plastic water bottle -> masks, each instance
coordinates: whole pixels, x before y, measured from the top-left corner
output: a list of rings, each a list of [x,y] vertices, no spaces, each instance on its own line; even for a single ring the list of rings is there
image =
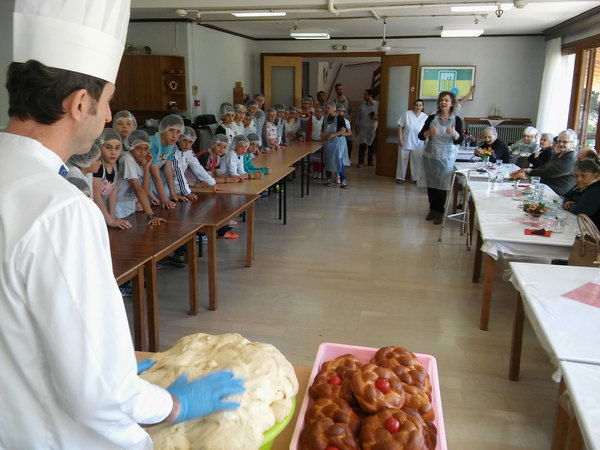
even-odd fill
[[[517,200],[519,196],[518,182],[518,178],[514,180],[513,189],[513,196],[512,194],[513,200]]]

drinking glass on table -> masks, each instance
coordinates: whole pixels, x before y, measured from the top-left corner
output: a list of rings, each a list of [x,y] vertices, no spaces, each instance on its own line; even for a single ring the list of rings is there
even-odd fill
[[[504,168],[502,167],[503,161],[501,159],[497,159],[495,165],[497,171],[500,171]]]
[[[532,188],[533,188],[540,183],[541,179],[541,177],[537,176],[532,176],[531,178],[531,182]]]

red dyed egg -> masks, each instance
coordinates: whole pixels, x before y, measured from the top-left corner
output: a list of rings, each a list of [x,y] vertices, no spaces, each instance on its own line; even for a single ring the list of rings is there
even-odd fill
[[[391,433],[393,433],[399,431],[400,427],[400,423],[397,418],[391,417],[386,420],[384,425],[387,430]]]
[[[328,380],[328,383],[334,385],[341,385],[342,381],[340,377],[336,375],[332,375]]]
[[[388,379],[382,378],[378,378],[375,382],[375,387],[384,394],[386,394],[390,391],[391,387],[391,386]]]

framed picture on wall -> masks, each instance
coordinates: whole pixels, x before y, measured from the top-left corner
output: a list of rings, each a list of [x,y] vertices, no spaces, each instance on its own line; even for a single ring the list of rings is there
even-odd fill
[[[462,98],[467,95],[471,87],[475,82],[475,76],[476,66],[421,66],[419,89],[419,98],[426,100],[435,100],[441,91],[450,91],[455,93],[458,98]],[[469,101],[473,100],[472,96]]]

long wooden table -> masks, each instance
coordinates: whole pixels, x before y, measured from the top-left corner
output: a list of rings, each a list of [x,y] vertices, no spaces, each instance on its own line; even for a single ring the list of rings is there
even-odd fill
[[[209,193],[200,193],[195,201],[178,204],[175,209],[156,212],[161,217],[168,221],[156,227],[148,227],[144,213],[137,213],[127,218],[134,227],[129,230],[109,230],[114,275],[120,283],[130,279],[134,280],[134,337],[136,349],[157,351],[159,346],[158,298],[157,289],[156,263],[170,253],[183,245],[188,245],[187,258],[189,286],[189,314],[198,315],[197,258],[196,233],[205,232],[208,237],[208,265],[209,309],[216,310],[218,301],[217,285],[216,230],[244,211],[248,211],[247,228],[248,226],[246,265],[251,267],[253,256],[254,219],[254,207],[255,195],[242,195],[220,196]],[[145,280],[146,286],[146,311],[144,311],[142,293]],[[147,318],[148,345],[145,341],[146,327]]]
[[[287,224],[287,200],[286,177],[296,170],[292,166],[299,162],[301,166],[301,196],[304,196],[304,180],[306,172],[306,194],[309,194],[309,171],[305,167],[307,157],[322,147],[322,143],[316,142],[294,142],[289,146],[283,147],[279,150],[263,153],[252,161],[256,167],[270,167],[271,173],[264,176],[260,179],[253,179],[238,183],[227,183],[219,186],[218,194],[228,194],[259,195],[273,185],[277,183],[281,183],[279,199],[279,219],[283,219],[283,224]],[[191,189],[195,193],[207,192],[213,189],[208,187],[195,187]]]

